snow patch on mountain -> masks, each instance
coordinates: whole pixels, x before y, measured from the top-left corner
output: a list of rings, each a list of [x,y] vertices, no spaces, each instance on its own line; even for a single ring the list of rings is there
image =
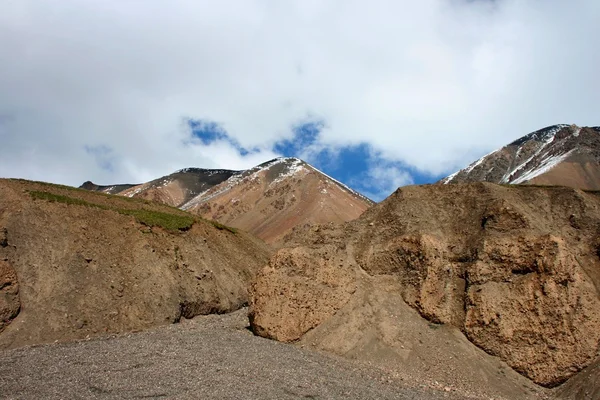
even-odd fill
[[[464,170],[459,170],[444,178],[441,181],[442,184],[449,184],[457,175],[463,171]]]
[[[136,195],[139,194],[143,189],[144,191],[144,187],[139,187],[128,193],[127,192],[126,196],[132,198]]]
[[[279,176],[273,183],[276,181],[281,181],[287,177],[299,172],[302,168],[302,161],[296,158],[288,158],[280,157],[257,166],[245,171],[236,171],[232,176],[222,183],[214,188],[209,189],[199,194],[182,206],[180,207],[184,210],[188,210],[199,204],[206,202],[230,190],[237,185],[243,182],[253,181],[259,178],[260,173],[273,167],[279,164],[286,163],[290,163],[290,168],[284,173],[285,177]]]
[[[548,158],[544,160],[535,168],[523,174],[517,178],[510,183],[517,184],[523,183],[532,179],[542,174],[547,172],[563,161],[571,155],[575,149],[573,149],[564,154],[553,156]]]
[[[269,183],[269,187],[276,185],[294,176],[303,176],[311,172],[311,169],[321,174],[334,183],[353,195],[371,203],[371,200],[331,177],[327,175],[301,160],[293,157],[279,157],[245,171],[238,171],[228,179],[219,185],[201,193],[180,207],[184,210],[188,210],[200,204],[208,201],[230,190],[237,185],[255,180],[260,179],[261,173],[281,164],[285,164],[285,167],[272,182]]]
[[[304,162],[301,160],[296,158],[288,159],[282,158],[280,162],[289,162],[289,165],[287,167],[287,171],[279,175],[276,179],[271,182],[269,186],[271,186],[280,182],[295,175],[305,172],[304,174],[308,173],[308,170],[303,166]],[[273,163],[268,167],[271,167],[277,163]]]
[[[498,151],[499,150],[494,150],[496,151],[491,152],[480,158],[480,159],[473,163],[464,170],[467,173],[471,172],[471,171],[479,165],[486,159],[490,156]]]
[[[219,189],[215,190],[211,188],[200,193],[189,201],[180,207],[180,208],[184,210],[188,210],[197,205],[201,203],[209,200],[229,190],[241,181],[242,181],[242,174],[238,174],[232,176],[217,187],[224,185]],[[209,192],[214,191],[211,193]]]
[[[484,162],[487,158],[495,153],[500,150],[495,150],[483,156],[479,159],[471,164],[467,167],[452,174],[442,180],[442,184],[447,184],[457,175],[462,172],[469,174],[467,173],[469,173],[478,166]]]
[[[524,168],[533,160],[549,145],[554,141],[555,135],[559,130],[552,130],[550,134],[545,135],[545,140],[542,145],[538,148],[534,154],[525,161],[519,165],[511,171],[507,171],[507,172],[502,179],[500,183],[509,183],[511,178],[518,172]],[[523,149],[521,145],[517,151],[518,152]]]
[[[559,131],[570,126],[566,124],[560,124],[547,127],[531,133],[520,138],[509,144],[508,146],[520,146],[523,144],[532,140],[539,141],[547,141],[551,137],[553,138]]]
[[[560,124],[541,129],[519,138],[503,148],[494,151],[482,157],[465,168],[458,171],[441,180],[440,183],[447,184],[473,175],[484,180],[492,171],[494,166],[485,173],[477,168],[489,160],[494,165],[494,155],[501,151],[506,154],[499,157],[508,157],[512,160],[511,164],[496,182],[503,183],[522,183],[549,170],[565,159],[572,152],[560,151],[565,139],[562,135],[559,143],[556,134],[567,128],[571,129],[569,137],[578,137],[582,128],[572,125]],[[515,166],[514,163],[518,161],[519,157],[528,157]]]

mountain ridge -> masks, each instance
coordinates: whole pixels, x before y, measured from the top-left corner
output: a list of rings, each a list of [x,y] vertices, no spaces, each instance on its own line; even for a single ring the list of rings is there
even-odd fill
[[[506,145],[487,154],[460,170],[437,182],[444,184],[453,183],[483,181],[496,183],[521,184],[525,183],[534,184],[570,186],[585,189],[600,190],[600,127],[581,127],[574,125],[558,124],[541,129],[523,136]]]
[[[96,190],[111,190],[113,194],[129,197],[138,197],[167,204],[249,232],[270,243],[280,240],[296,226],[311,223],[345,222],[358,217],[361,213],[374,204],[372,200],[319,170],[301,159],[293,157],[278,157],[245,170],[209,169],[191,167],[178,170],[172,174],[138,185],[99,186],[87,181],[81,188]],[[118,187],[124,189],[117,192]]]

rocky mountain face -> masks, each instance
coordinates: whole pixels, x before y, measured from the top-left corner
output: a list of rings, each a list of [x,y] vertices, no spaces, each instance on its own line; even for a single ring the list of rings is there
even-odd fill
[[[372,201],[323,173],[302,160],[295,158],[277,158],[245,171],[213,170],[189,168],[145,184],[128,187],[117,194],[129,197],[138,197],[164,203],[187,211],[249,232],[270,243],[278,242],[296,226],[313,223],[334,223],[345,222],[356,218],[372,205]],[[104,186],[103,192],[115,193],[115,187]],[[81,188],[91,188],[93,184],[87,183]]]
[[[280,158],[268,162],[234,176],[196,197],[183,205],[182,209],[247,231],[254,234],[270,244],[280,240],[296,226],[317,223],[336,223],[345,222],[356,218],[372,205],[372,201],[323,173],[301,160],[293,158]]]
[[[185,168],[168,175],[143,184],[124,184],[105,186],[97,185],[89,181],[80,186],[80,188],[94,191],[98,191],[109,194],[117,194],[128,197],[136,197],[169,205],[175,207],[180,207],[184,204],[203,192],[235,175],[243,174],[243,171],[225,170],[194,168]]]
[[[598,194],[562,187],[502,186],[486,183],[413,186],[399,189],[387,199],[368,210],[358,219],[342,225],[324,225],[295,230],[253,282],[250,293],[250,318],[253,331],[262,336],[286,342],[298,342],[349,357],[364,359],[401,370],[414,371],[415,375],[436,373],[440,381],[452,381],[452,371],[464,370],[463,363],[471,363],[478,372],[465,380],[495,382],[499,374],[510,376],[487,355],[496,356],[519,374],[542,386],[554,388],[596,360],[600,342],[600,262],[599,255],[600,198]],[[499,388],[499,393],[510,398],[524,398],[523,383],[511,393]],[[422,361],[429,356],[443,366],[436,370]],[[513,377],[509,381],[522,382]]]
[[[523,184],[559,185],[594,190],[600,190],[600,127],[586,127],[582,128],[574,125],[554,125],[529,134],[483,157],[461,170],[440,181],[442,183],[460,183],[481,181],[497,183]]]
[[[128,189],[138,185],[132,184],[121,184],[109,186],[105,186],[97,185],[90,181],[85,181],[79,188],[94,191],[101,192],[107,194],[112,194],[114,195],[122,192]]]
[[[199,218],[183,211],[142,200],[106,195],[55,185],[12,180],[0,180],[0,348],[85,338],[92,336],[134,331],[158,325],[171,323],[200,314],[231,312],[242,307],[248,302],[247,287],[257,270],[267,262],[270,251],[263,242],[251,236]]]

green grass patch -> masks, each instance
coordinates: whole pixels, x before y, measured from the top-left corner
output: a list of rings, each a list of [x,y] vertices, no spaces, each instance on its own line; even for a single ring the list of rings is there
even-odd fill
[[[134,197],[115,195],[98,191],[94,191],[81,188],[46,182],[40,181],[30,181],[18,178],[9,178],[10,181],[18,182],[24,184],[35,184],[49,189],[50,190],[54,189],[59,190],[68,191],[75,194],[81,194],[83,195],[92,194],[96,196],[100,196],[107,199],[117,201],[124,201],[132,203],[151,205],[153,203],[146,199]],[[178,209],[171,206],[161,204],[161,206],[171,208]]]
[[[30,196],[35,200],[45,200],[51,202],[55,202],[67,204],[72,205],[77,205],[90,207],[103,208],[107,208],[100,205],[91,203],[81,199],[56,194],[48,192],[38,191],[29,191]]]
[[[154,204],[147,200],[117,196],[96,192],[91,192],[87,190],[45,183],[41,183],[49,188],[62,189],[67,188],[75,193],[91,193],[105,197],[110,197],[111,201],[106,204],[93,203],[76,197],[73,197],[41,190],[30,190],[28,191],[32,199],[87,207],[113,211],[120,214],[134,217],[137,222],[150,227],[160,227],[166,230],[173,231],[184,231],[189,229],[200,219],[175,207],[159,204]],[[236,234],[238,230],[215,221],[201,219],[205,222],[209,223],[219,230],[223,230]],[[123,200],[133,203],[137,203],[140,208],[122,208],[128,205],[121,202]],[[151,206],[159,207],[162,211],[151,210],[146,206]]]
[[[208,222],[209,222],[216,228],[220,230],[225,230],[235,234],[237,233],[237,230],[235,228],[227,226],[218,222],[213,220],[209,220]]]
[[[70,186],[52,183],[40,181],[32,181],[24,179],[18,178],[11,178],[8,180],[12,181],[17,182],[24,184],[35,184],[52,188],[59,189],[74,191],[87,191],[87,190],[74,187]]]
[[[150,227],[160,227],[170,231],[185,230],[189,230],[196,220],[192,215],[180,215],[144,209],[126,209],[91,203],[81,199],[42,191],[29,191],[30,196],[35,200],[42,200],[70,205],[75,205],[114,211],[120,214],[125,215],[132,216],[140,223]]]
[[[133,210],[117,209],[116,211],[122,214],[134,216],[137,221],[147,226],[152,227],[157,226],[171,231],[180,230],[187,230],[191,228],[195,220],[192,216],[170,214],[161,212],[143,209]]]

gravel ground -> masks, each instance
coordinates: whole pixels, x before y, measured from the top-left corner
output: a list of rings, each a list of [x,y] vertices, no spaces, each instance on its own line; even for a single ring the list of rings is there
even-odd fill
[[[199,317],[176,325],[164,326],[148,331],[106,338],[75,342],[22,348],[0,352],[0,398],[7,399],[119,399],[125,398],[164,399],[349,399],[467,399],[458,393],[434,391],[427,388],[412,388],[400,381],[392,379],[381,371],[343,359],[256,337],[247,330],[246,309],[228,315]]]

